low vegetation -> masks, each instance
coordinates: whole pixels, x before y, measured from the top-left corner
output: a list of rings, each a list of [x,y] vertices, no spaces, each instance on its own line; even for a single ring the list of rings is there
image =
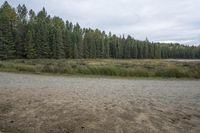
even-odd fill
[[[156,77],[179,78],[200,78],[200,62],[178,62],[174,60],[124,60],[102,59],[92,59],[88,60],[84,59],[69,60],[63,59],[58,60],[48,59],[34,59],[30,60],[19,59],[15,60],[0,61],[0,71],[13,72],[19,72],[42,73],[63,74],[94,75],[104,75],[111,76],[134,77]]]

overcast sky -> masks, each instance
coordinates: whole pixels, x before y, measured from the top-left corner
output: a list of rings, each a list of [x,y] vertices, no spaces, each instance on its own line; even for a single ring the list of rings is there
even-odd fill
[[[185,44],[200,44],[200,0],[7,0],[11,5],[15,7],[19,4],[25,4],[29,9],[33,9],[36,11],[38,11],[44,6],[48,13],[53,16],[57,16],[61,17],[65,20],[73,21],[73,23],[77,22],[83,27],[98,28],[107,32],[111,31],[113,33],[119,35],[126,34],[124,35],[131,34],[134,38],[144,40],[147,36],[150,41],[171,42],[177,42]],[[1,4],[5,1],[4,0],[0,0]]]

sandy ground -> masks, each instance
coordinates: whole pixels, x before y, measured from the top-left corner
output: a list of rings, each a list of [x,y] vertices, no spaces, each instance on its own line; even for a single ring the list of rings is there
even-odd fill
[[[200,133],[200,80],[150,80],[128,79],[95,78],[79,77],[67,77],[45,76],[21,74],[0,73],[0,131],[4,132],[37,133],[80,133],[132,133],[136,132],[141,133],[177,133]]]

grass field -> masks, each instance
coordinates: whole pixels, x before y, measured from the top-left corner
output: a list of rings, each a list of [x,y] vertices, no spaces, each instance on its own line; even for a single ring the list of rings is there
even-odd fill
[[[59,74],[82,75],[104,75],[109,76],[132,77],[157,77],[178,78],[195,78],[200,79],[200,61],[187,61],[165,60],[124,60],[102,59],[82,59],[70,60],[62,59],[58,60],[50,59],[34,59],[30,60],[18,59],[16,60],[12,60],[0,61],[0,71],[13,72],[18,72],[39,73],[37,74],[44,73]]]

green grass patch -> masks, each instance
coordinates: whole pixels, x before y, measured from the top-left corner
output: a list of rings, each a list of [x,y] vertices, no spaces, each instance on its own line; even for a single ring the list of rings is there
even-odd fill
[[[0,61],[0,71],[15,72],[20,72],[41,73],[64,74],[70,74],[93,75],[102,75],[111,76],[134,77],[153,77],[176,78],[195,78],[200,79],[200,62],[179,62],[167,60],[123,60],[101,59],[89,59],[91,60],[83,59],[70,60],[64,59],[59,60],[51,59],[36,59],[28,60],[18,59],[16,60],[12,60]]]

